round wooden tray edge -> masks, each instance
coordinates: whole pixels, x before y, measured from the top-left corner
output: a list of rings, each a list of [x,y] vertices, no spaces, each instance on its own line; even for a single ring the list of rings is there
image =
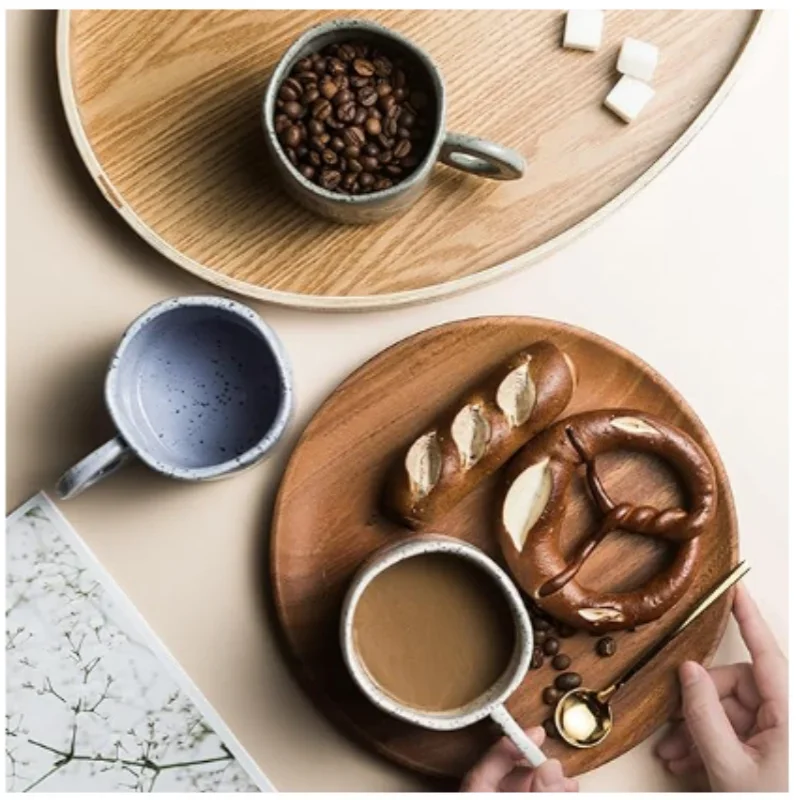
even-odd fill
[[[274,503],[274,512],[270,526],[269,571],[275,611],[280,625],[279,635],[284,645],[284,655],[295,669],[290,670],[298,684],[313,698],[319,702],[319,707],[328,719],[352,740],[361,743],[393,765],[399,765],[435,779],[453,781],[453,776],[401,755],[365,733],[323,692],[307,673],[304,663],[295,653],[291,644],[290,627],[286,612],[286,604],[281,602],[280,583],[277,579],[277,558],[274,535],[283,506],[281,499],[295,466],[295,457],[302,443],[314,433],[314,425],[320,409],[342,391],[377,359],[389,351],[406,343],[411,339],[469,320],[485,319],[532,320],[544,322],[558,330],[578,330],[588,338],[630,359],[658,384],[665,386],[681,399],[685,408],[701,433],[702,445],[707,450],[717,469],[721,490],[730,508],[732,522],[731,541],[731,562],[728,566],[732,570],[739,561],[739,527],[733,492],[724,463],[706,426],[677,389],[661,374],[640,357],[613,341],[579,326],[539,317],[500,315],[489,315],[453,320],[430,327],[400,339],[371,356],[352,371],[320,402],[297,440],[284,470]],[[704,666],[710,666],[726,630],[721,625],[708,642],[707,649],[701,660]],[[651,734],[668,720],[673,710],[666,706],[654,719]],[[729,592],[723,599],[726,617],[731,614],[733,595]],[[626,753],[638,744],[632,743],[621,751],[619,755]]]
[[[773,15],[769,10],[757,9],[755,19],[732,67],[710,100],[676,141],[638,178],[621,192],[583,220],[526,253],[475,273],[450,281],[422,288],[380,295],[344,296],[303,294],[264,288],[220,274],[178,251],[146,225],[127,204],[103,169],[85,133],[73,87],[69,55],[70,9],[60,9],[58,13],[56,32],[56,59],[60,94],[71,135],[81,157],[103,196],[129,225],[152,247],[174,263],[203,280],[232,293],[283,306],[307,310],[330,311],[371,310],[420,304],[461,293],[491,283],[534,264],[582,236],[620,208],[664,170],[696,136],[719,108],[740,76],[757,35],[763,32],[766,20]]]

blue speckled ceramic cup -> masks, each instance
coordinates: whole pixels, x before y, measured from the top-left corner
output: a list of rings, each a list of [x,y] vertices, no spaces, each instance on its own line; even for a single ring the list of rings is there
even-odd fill
[[[132,457],[137,457],[154,470],[172,478],[192,481],[217,479],[239,472],[262,459],[285,431],[292,408],[291,371],[283,347],[275,334],[255,312],[240,303],[214,296],[172,298],[149,309],[126,330],[108,369],[105,387],[105,402],[119,434],[63,474],[56,488],[61,499],[71,498],[118,469]]]

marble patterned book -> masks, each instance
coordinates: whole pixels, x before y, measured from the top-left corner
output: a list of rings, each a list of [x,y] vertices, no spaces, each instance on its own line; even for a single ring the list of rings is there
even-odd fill
[[[6,787],[8,791],[80,792],[169,791],[257,792],[275,790],[253,761],[74,530],[44,493],[40,493],[7,517],[6,690]]]

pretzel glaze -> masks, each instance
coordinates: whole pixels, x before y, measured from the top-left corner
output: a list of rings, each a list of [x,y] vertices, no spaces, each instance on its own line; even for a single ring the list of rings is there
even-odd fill
[[[564,410],[571,400],[577,381],[574,365],[567,355],[551,342],[542,339],[504,360],[470,387],[457,401],[437,415],[428,427],[417,432],[416,438],[406,443],[390,469],[383,489],[382,506],[389,515],[415,530],[426,526],[454,507],[483,480],[504,465],[526,442],[553,422]]]
[[[655,620],[673,606],[688,589],[698,565],[700,537],[716,514],[717,492],[714,470],[704,451],[689,435],[659,418],[641,411],[616,409],[587,412],[564,419],[537,436],[510,463],[504,481],[499,519],[499,537],[505,560],[519,584],[547,613],[571,625],[597,633],[633,627]],[[584,587],[577,578],[581,567],[607,534],[615,529],[663,538],[678,545],[670,565],[638,589],[626,592],[599,592]],[[601,454],[619,449],[650,453],[664,459],[677,473],[686,491],[689,509],[676,507],[663,510],[612,500],[598,475],[595,460]],[[599,526],[586,538],[569,561],[561,551],[560,535],[574,473],[582,466],[586,467],[586,484],[600,520]]]

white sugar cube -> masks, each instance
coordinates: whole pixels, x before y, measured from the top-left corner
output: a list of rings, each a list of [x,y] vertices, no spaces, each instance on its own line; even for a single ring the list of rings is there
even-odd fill
[[[648,84],[624,74],[604,100],[604,105],[627,123],[632,122],[639,114],[656,93]]]
[[[658,62],[659,50],[655,45],[629,37],[623,39],[617,62],[617,71],[621,73],[646,82],[651,81]]]
[[[603,19],[603,10],[569,10],[566,14],[563,41],[563,47],[593,52],[598,50],[602,41]]]

